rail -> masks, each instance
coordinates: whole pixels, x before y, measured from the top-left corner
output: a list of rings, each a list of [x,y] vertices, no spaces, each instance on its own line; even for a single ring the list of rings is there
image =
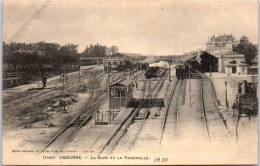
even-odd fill
[[[206,79],[208,83],[208,87],[207,87],[210,93],[210,99],[212,100],[210,100],[213,107],[215,117],[216,117],[218,124],[219,128],[220,126],[220,131],[222,132],[225,137],[226,141],[229,143],[228,137],[227,134],[223,131],[225,131],[223,127],[223,125],[221,125],[220,118],[218,112],[218,105],[216,95],[215,93],[213,84],[211,79],[209,78],[208,77],[205,73],[200,73],[202,72],[196,71],[201,74],[203,79]]]
[[[148,115],[148,114],[150,111],[151,106],[153,105],[154,101],[153,99],[150,99],[148,107],[145,115],[143,119],[142,120],[141,126],[140,127],[136,135],[135,136],[134,140],[133,140],[129,149],[131,149],[134,145],[138,137],[138,136],[140,133],[143,127],[145,120]],[[150,95],[152,95],[153,91],[156,89],[159,84],[160,84],[160,87],[158,89],[156,95],[160,89],[161,89],[162,85],[166,79],[166,78],[162,80],[161,78],[162,81],[158,81],[158,85],[156,85],[154,89],[151,93]]]
[[[174,85],[173,90],[171,92],[169,100],[167,104],[166,109],[165,115],[163,121],[162,129],[161,130],[160,140],[160,144],[161,146],[161,142],[162,140],[165,127],[167,118],[168,117],[168,113],[171,101],[176,88],[179,81],[177,80]]]
[[[201,73],[199,70],[193,68],[198,74],[199,72],[200,77],[208,82],[207,87],[210,93],[210,100],[213,107],[214,115],[216,117],[218,124],[218,126],[225,137],[226,141],[229,143],[227,134],[226,133],[222,124],[220,121],[220,119],[218,111],[218,104],[216,94],[214,90],[213,82],[212,81],[205,73]],[[206,114],[204,106],[205,106],[203,93],[203,84],[201,84],[201,91],[202,103],[204,118],[205,123],[208,137],[209,137],[209,141],[211,142],[210,135],[208,128],[206,117]],[[185,65],[188,66],[189,66],[188,64],[184,62]]]
[[[68,128],[81,116],[88,111],[88,113],[86,117],[82,123],[80,125],[70,136],[65,142],[65,144],[60,147],[59,152],[69,141],[82,126],[90,119],[95,111],[100,105],[102,100],[103,100],[107,97],[106,96],[98,100],[98,98],[104,94],[107,90],[107,88],[106,86],[104,90],[101,90],[101,94],[99,94],[95,100],[91,102],[90,102],[91,100],[88,101],[80,112],[78,112],[70,122],[47,143],[41,150],[42,151],[43,151],[53,143],[64,131]],[[123,73],[119,75],[119,76],[115,81],[122,79],[121,77],[125,77],[124,73]],[[98,84],[98,80],[103,74],[97,79],[95,79],[96,84]],[[141,71],[137,76],[138,78],[138,76],[143,73]],[[97,91],[99,92],[98,88]],[[93,94],[93,91],[92,92]]]
[[[132,123],[132,122],[134,119],[137,113],[139,112],[143,105],[146,101],[151,96],[153,92],[157,87],[158,85],[164,81],[167,77],[166,75],[165,79],[160,79],[156,84],[151,91],[152,92],[145,96],[144,99],[142,99],[137,108],[133,108],[135,109],[134,111],[127,121],[125,121],[125,123],[121,124],[120,129],[118,130],[122,130],[122,134],[118,137],[117,138],[115,142],[112,146],[113,147],[109,150],[108,154],[111,154],[121,138],[122,138],[123,134]],[[100,154],[102,153],[114,137],[112,137],[102,148],[99,153]],[[163,76],[165,76],[166,71],[166,69],[162,75]],[[146,117],[148,112],[147,110],[145,117],[144,115],[144,120]],[[126,125],[123,130],[122,127],[126,124]],[[149,103],[148,107],[151,106],[151,103]],[[113,135],[115,135],[120,131],[116,131],[118,132]],[[141,129],[139,129],[138,133],[139,133]],[[137,133],[136,138],[138,135]],[[143,125],[143,122],[142,123]],[[142,128],[142,125],[141,126]]]

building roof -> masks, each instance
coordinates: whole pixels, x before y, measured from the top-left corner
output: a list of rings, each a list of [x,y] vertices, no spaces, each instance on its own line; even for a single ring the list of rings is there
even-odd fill
[[[191,59],[201,55],[201,51],[195,51],[191,52],[185,55],[186,56],[182,58],[182,61],[185,62]]]
[[[127,56],[123,54],[119,53],[114,53],[116,54],[111,55],[111,58],[127,58]]]
[[[250,66],[251,69],[258,69],[258,66]]]
[[[110,85],[114,85],[119,84],[127,86],[133,82],[131,79],[122,79],[124,80],[120,80]]]
[[[90,57],[84,56],[86,57],[80,57],[80,60],[94,60],[101,59],[101,60],[105,58],[103,57]]]
[[[225,35],[216,36],[218,37],[213,36],[211,37],[210,42],[236,42],[236,40],[232,35],[228,35],[224,34]]]
[[[239,55],[238,53],[231,51],[230,51],[225,54],[223,55]],[[241,55],[243,54],[239,54]]]
[[[222,57],[223,55],[223,58],[244,58],[244,55],[243,54],[239,54],[235,52],[231,51],[229,51],[225,53],[220,53],[222,52],[212,54],[206,51],[205,52],[214,56],[218,58]]]
[[[232,61],[230,62],[226,65],[227,67],[238,66],[249,66],[244,62],[239,62],[237,63],[236,61]]]

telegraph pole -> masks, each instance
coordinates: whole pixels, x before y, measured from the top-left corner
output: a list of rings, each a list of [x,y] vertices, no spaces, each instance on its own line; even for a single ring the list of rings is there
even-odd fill
[[[66,80],[66,84],[68,82],[67,73],[68,73],[67,70],[68,67],[67,66],[65,71],[66,73],[65,72]]]
[[[225,101],[226,109],[228,112],[228,106],[227,93],[227,81],[225,81],[224,85],[225,83]]]
[[[190,105],[191,107],[191,76],[190,65],[190,61],[189,64],[189,93]]]
[[[108,94],[108,114],[109,116],[108,115],[109,119],[109,124],[111,124],[111,110],[110,95],[110,73],[109,75],[110,70],[109,65],[109,59],[111,59],[112,52],[111,49],[106,49],[106,55],[111,57],[109,58],[107,58],[107,67],[108,81],[108,86],[107,90]],[[102,120],[103,118],[103,113],[102,115]]]
[[[151,87],[151,79],[149,79],[149,90],[150,102],[152,100],[152,96]]]
[[[110,73],[109,69],[109,65],[107,60],[107,65],[108,69],[107,74],[108,72],[108,92],[107,90],[108,94],[108,108],[109,120],[110,125],[111,123],[111,115],[110,102],[110,76],[109,71]]]
[[[137,82],[133,71],[133,77],[135,84],[136,87],[135,87],[137,91]]]
[[[79,84],[80,82],[80,71],[81,71],[79,66]]]
[[[169,61],[169,80],[171,83],[171,58]]]
[[[212,76],[211,72],[212,66],[210,64],[210,76]]]
[[[61,91],[60,102],[60,106],[63,113],[67,113],[67,111],[65,107],[65,101],[64,94],[64,90],[65,84],[64,86],[65,78],[65,73],[62,74],[62,79],[63,85]]]

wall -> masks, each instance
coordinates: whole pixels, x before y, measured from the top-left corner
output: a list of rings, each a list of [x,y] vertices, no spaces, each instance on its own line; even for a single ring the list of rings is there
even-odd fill
[[[223,56],[219,57],[219,70],[217,71],[224,73],[225,71],[225,65],[226,67],[229,63],[230,62],[234,60],[238,63],[244,61],[244,57],[243,57],[240,55],[235,55],[231,56],[227,55],[221,55]],[[228,56],[230,57],[227,57]]]
[[[237,69],[237,73],[239,73],[241,75],[247,75],[248,71],[248,67],[246,66],[238,66]],[[244,67],[244,72],[243,70]]]

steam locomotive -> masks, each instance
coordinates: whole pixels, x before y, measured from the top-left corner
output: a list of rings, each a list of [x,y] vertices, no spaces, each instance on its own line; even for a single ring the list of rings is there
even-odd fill
[[[159,69],[161,69],[157,66],[155,67],[149,67],[145,74],[145,77],[148,79],[152,78],[156,78],[158,75]]]

